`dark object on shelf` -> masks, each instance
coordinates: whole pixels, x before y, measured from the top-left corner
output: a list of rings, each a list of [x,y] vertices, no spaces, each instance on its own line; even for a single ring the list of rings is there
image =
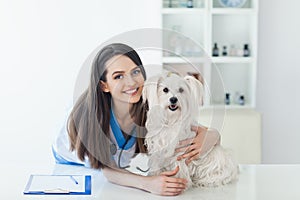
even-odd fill
[[[244,105],[245,104],[245,100],[243,95],[241,95],[239,99],[239,103],[240,105]]]
[[[168,7],[171,8],[172,8],[172,0],[167,1],[169,2]]]
[[[230,105],[230,93],[226,93],[225,96],[225,103],[226,105]]]
[[[245,44],[244,47],[244,51],[243,49],[244,53],[243,55],[245,56],[243,57],[249,57],[250,55],[250,51],[248,47],[248,44]]]
[[[222,54],[223,56],[227,56],[227,47],[225,46],[223,46],[223,50]]]
[[[187,3],[187,8],[193,8],[193,0],[188,0]]]
[[[217,46],[217,43],[214,43],[213,52],[212,51],[212,56],[219,56],[219,50]]]

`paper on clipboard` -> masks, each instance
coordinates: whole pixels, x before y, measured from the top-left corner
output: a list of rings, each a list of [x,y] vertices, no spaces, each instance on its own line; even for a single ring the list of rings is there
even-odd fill
[[[36,193],[40,192],[45,193],[68,193],[72,192],[77,193],[84,193],[85,191],[85,176],[83,175],[31,175],[30,179],[26,188],[26,191],[30,193]]]

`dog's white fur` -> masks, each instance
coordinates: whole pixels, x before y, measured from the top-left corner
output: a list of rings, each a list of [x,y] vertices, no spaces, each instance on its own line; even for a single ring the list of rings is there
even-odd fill
[[[158,76],[152,77],[145,82],[143,92],[143,100],[147,101],[149,109],[146,124],[147,134],[145,140],[148,149],[149,159],[148,165],[150,169],[149,175],[157,175],[164,171],[174,170],[178,165],[180,169],[176,176],[177,177],[188,179],[188,186],[217,186],[228,183],[237,178],[238,170],[238,166],[228,151],[223,148],[219,145],[214,146],[212,149],[198,159],[192,161],[187,167],[185,160],[177,161],[177,156],[183,153],[174,154],[179,141],[189,138],[195,137],[195,132],[191,131],[191,125],[197,125],[195,122],[200,113],[199,108],[202,104],[203,88],[202,84],[192,76],[181,77],[173,73],[168,73]]]

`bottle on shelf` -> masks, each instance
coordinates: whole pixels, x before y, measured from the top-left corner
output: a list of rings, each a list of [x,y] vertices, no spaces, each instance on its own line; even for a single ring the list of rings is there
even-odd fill
[[[227,47],[225,46],[223,46],[222,56],[227,56]]]
[[[245,57],[249,57],[250,55],[250,51],[248,45],[249,44],[245,44],[244,46],[243,55]]]
[[[240,95],[239,102],[240,105],[244,105],[245,104],[245,100],[244,95]]]
[[[172,0],[169,0],[168,3],[168,7],[171,8],[172,8]]]
[[[230,93],[226,93],[225,96],[225,103],[226,105],[230,105]]]
[[[193,8],[193,0],[187,0],[187,8]]]
[[[217,44],[218,43],[214,43],[214,46],[212,52],[212,56],[219,56],[219,50]]]

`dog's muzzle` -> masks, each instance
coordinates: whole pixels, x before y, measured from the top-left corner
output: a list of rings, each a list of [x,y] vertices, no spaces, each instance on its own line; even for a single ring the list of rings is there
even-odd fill
[[[168,100],[170,101],[169,109],[172,111],[176,111],[178,108],[178,104],[177,106],[178,99],[176,97],[172,97]]]

